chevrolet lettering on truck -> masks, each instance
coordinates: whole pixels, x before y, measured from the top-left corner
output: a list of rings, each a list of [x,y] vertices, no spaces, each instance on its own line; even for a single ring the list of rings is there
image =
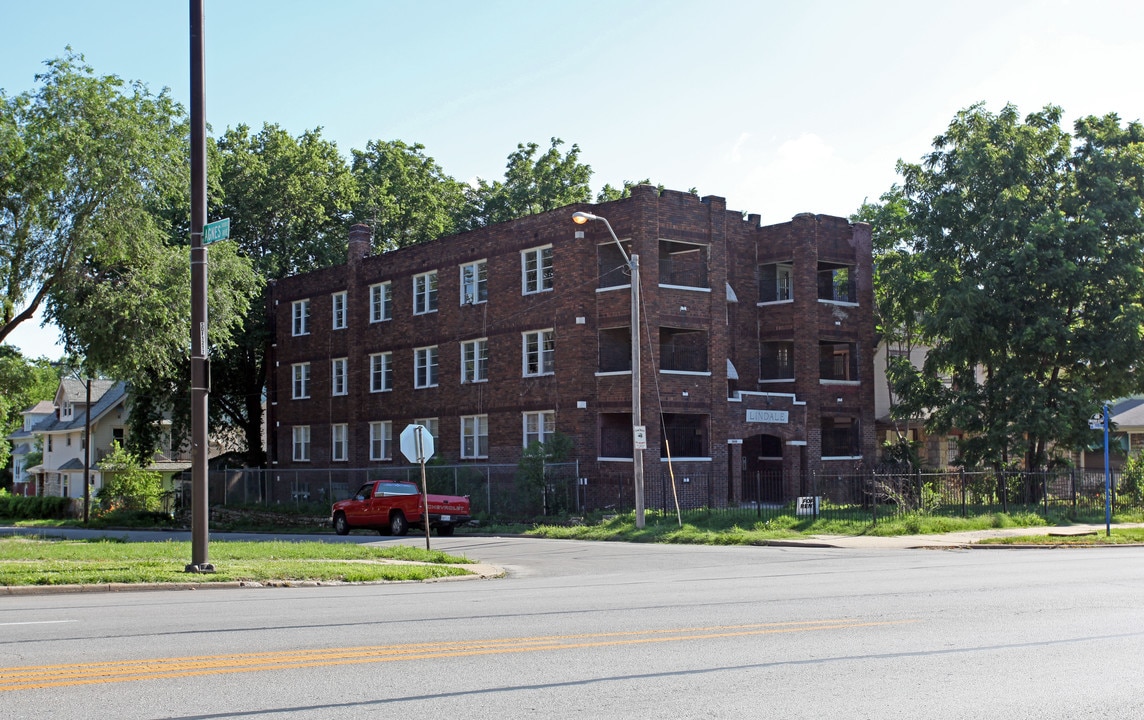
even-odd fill
[[[346,535],[353,529],[375,529],[380,535],[405,535],[411,526],[424,530],[422,496],[417,485],[411,482],[386,480],[367,482],[358,489],[353,497],[333,504],[330,521],[338,535]],[[428,526],[436,529],[439,536],[452,536],[456,527],[471,520],[469,497],[455,496],[428,494]]]

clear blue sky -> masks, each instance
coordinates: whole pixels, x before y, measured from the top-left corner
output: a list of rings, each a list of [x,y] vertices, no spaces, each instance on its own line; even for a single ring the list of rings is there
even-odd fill
[[[507,156],[520,141],[546,144],[553,135],[578,145],[594,171],[593,188],[647,177],[670,188],[724,196],[732,209],[761,214],[765,223],[781,222],[802,211],[848,216],[866,198],[876,198],[894,182],[896,160],[917,161],[958,110],[982,100],[994,111],[1010,101],[1027,113],[1051,103],[1063,106],[1067,118],[1115,111],[1126,121],[1144,118],[1139,68],[1144,52],[1144,3],[1128,0],[803,1],[579,0],[560,2],[516,1],[206,0],[207,116],[216,133],[238,124],[278,123],[295,134],[318,126],[347,155],[373,138],[421,142],[450,175],[463,180],[501,178]],[[9,95],[32,89],[43,60],[61,55],[69,44],[101,73],[146,82],[154,91],[166,86],[186,105],[189,89],[188,2],[146,0],[28,2],[0,0],[4,29],[0,52],[0,85]],[[9,341],[31,355],[58,356],[54,332],[24,325]]]

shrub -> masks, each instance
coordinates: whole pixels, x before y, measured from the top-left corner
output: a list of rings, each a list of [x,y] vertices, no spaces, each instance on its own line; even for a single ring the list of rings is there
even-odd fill
[[[1118,491],[1122,501],[1135,506],[1140,506],[1144,500],[1144,454],[1137,452],[1128,458],[1121,473]]]
[[[128,452],[118,443],[113,443],[112,451],[98,464],[104,479],[103,485],[98,494],[102,507],[106,510],[115,510],[119,509],[152,511],[159,510],[162,493],[160,473],[145,471],[138,458]]]
[[[20,519],[59,519],[69,517],[71,505],[70,499],[61,497],[45,497],[35,496],[31,497],[3,494],[0,498],[0,517],[4,517]]]

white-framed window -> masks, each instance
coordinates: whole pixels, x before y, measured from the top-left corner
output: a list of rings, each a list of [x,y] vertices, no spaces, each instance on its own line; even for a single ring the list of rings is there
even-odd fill
[[[413,276],[414,314],[416,315],[437,312],[437,271],[427,272]]]
[[[468,305],[487,302],[487,263],[484,259],[471,263],[460,265],[460,305]]]
[[[466,459],[486,458],[488,454],[488,415],[483,415],[461,416],[461,458]]]
[[[488,345],[487,338],[461,342],[461,384],[487,381]]]
[[[298,363],[292,365],[292,399],[304,399],[309,398],[310,362]]]
[[[393,390],[393,375],[392,352],[370,354],[370,393],[386,392]]]
[[[545,330],[526,332],[522,334],[522,352],[523,376],[527,377],[551,374],[554,372],[554,332],[551,328]]]
[[[336,462],[344,462],[348,460],[348,425],[343,423],[331,425],[331,461]]]
[[[62,419],[69,419],[73,417],[74,411],[74,404],[70,401],[65,400],[61,408],[60,415]]]
[[[790,300],[793,298],[792,291],[792,280],[793,266],[790,264],[778,264],[776,267],[776,299],[781,301],[784,300]]]
[[[955,464],[959,457],[959,452],[958,437],[954,436],[948,436],[945,438],[946,452],[946,466],[948,467]]]
[[[344,291],[332,293],[331,299],[332,303],[332,329],[345,329],[347,326],[347,293]]]
[[[553,270],[552,245],[522,251],[522,294],[532,294],[545,291],[551,291],[553,287]]]
[[[420,418],[414,420],[414,424],[421,425],[427,429],[436,442],[439,437],[438,431],[439,427],[438,418],[434,417],[432,418]]]
[[[336,358],[331,361],[331,394],[335,396],[347,395],[348,391],[348,358]]]
[[[391,306],[392,298],[392,285],[389,281],[376,284],[370,286],[370,322],[374,323],[391,320],[392,318]]]
[[[310,303],[309,299],[294,301],[292,304],[292,333],[295,337],[309,334],[309,321]]]
[[[414,356],[415,379],[414,387],[419,389],[437,386],[438,346],[429,346],[414,349]]]
[[[545,443],[555,432],[555,411],[540,411],[523,413],[523,445],[526,449],[533,442]]]
[[[375,461],[392,459],[392,421],[375,421],[370,423],[370,460]]]
[[[293,426],[293,450],[292,457],[295,462],[308,462],[310,459],[310,426]]]

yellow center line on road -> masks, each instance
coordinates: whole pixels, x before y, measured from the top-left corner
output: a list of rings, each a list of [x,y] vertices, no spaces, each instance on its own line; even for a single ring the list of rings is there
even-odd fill
[[[0,692],[122,682],[370,663],[449,658],[471,656],[715,639],[758,635],[874,627],[914,621],[861,622],[837,618],[833,620],[807,621],[548,636],[339,648],[118,661],[40,666],[0,668]]]

